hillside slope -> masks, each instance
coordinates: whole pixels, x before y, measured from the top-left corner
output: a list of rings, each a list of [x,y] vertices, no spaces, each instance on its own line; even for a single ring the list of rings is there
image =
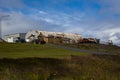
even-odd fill
[[[109,53],[111,54],[92,54],[75,51],[57,47],[57,48],[46,44],[46,45],[27,44],[14,44],[0,43],[0,80],[120,80],[120,55]]]
[[[87,53],[83,52],[79,52],[71,50],[69,50],[61,48],[55,47],[45,44],[46,45],[31,44],[26,44],[28,43],[23,44],[17,43],[18,44],[14,43],[9,44],[7,43],[0,43],[0,58],[22,58],[33,57],[48,58],[59,58],[70,57],[70,55],[88,55]]]

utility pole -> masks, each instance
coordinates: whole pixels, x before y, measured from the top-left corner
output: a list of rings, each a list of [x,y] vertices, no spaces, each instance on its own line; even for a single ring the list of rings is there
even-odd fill
[[[2,20],[7,17],[9,17],[9,15],[3,15],[5,16],[0,16],[0,37],[2,40]]]

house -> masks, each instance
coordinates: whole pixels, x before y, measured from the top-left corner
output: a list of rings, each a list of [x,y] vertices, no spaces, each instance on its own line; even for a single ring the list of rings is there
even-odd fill
[[[20,42],[25,42],[25,37],[26,33],[17,33],[13,34],[9,34],[4,36],[4,40],[7,42],[11,43]]]

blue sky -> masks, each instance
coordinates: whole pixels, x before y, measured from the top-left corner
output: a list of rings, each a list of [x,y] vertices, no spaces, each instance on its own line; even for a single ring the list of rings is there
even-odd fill
[[[10,16],[3,19],[2,20],[2,33],[3,35],[8,34],[22,32],[27,32],[30,30],[39,30],[52,31],[56,31],[72,33],[78,33],[82,35],[84,37],[94,37],[99,38],[103,41],[112,40],[116,44],[120,44],[120,7],[120,0],[0,0],[0,16],[6,15],[10,15]]]

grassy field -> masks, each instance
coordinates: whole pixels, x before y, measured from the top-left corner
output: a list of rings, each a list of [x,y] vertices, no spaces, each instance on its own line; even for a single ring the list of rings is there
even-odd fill
[[[14,44],[0,43],[0,58],[18,58],[33,57],[48,58],[59,58],[70,57],[70,55],[85,55],[88,53],[82,53],[69,50],[58,48],[50,46],[46,44],[44,45],[30,44]]]
[[[46,44],[46,45],[27,44],[12,44],[0,43],[0,80],[120,80],[120,55],[114,54],[116,55],[110,54],[100,54],[102,55],[96,54],[83,53],[67,50],[59,48],[52,47]]]

